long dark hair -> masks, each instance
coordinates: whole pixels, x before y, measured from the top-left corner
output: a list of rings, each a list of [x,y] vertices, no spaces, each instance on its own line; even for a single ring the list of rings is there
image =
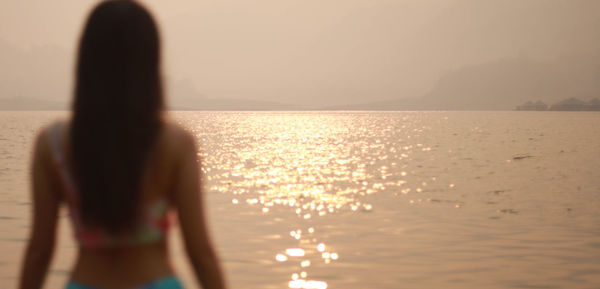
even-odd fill
[[[92,12],[87,22],[80,42],[78,59],[70,143],[75,181],[80,197],[81,217],[84,224],[120,234],[135,227],[139,218],[139,204],[142,176],[161,125],[160,117],[163,103],[160,69],[160,51],[157,27],[150,13],[135,1],[115,0],[102,2]]]

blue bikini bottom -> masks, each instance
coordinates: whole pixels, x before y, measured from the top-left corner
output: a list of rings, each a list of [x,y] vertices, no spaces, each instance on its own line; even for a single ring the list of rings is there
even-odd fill
[[[142,286],[136,287],[133,289],[184,289],[180,282],[176,277],[172,276],[171,277],[167,277],[159,279]],[[102,289],[100,288],[94,287],[78,283],[73,281],[69,281],[65,289]]]

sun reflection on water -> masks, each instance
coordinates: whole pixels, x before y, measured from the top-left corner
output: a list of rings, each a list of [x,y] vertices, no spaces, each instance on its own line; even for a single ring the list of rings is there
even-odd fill
[[[200,121],[189,129],[197,134],[201,142],[214,143],[215,147],[204,147],[200,155],[203,162],[203,170],[212,191],[231,195],[231,205],[255,206],[263,214],[270,214],[275,208],[287,210],[298,218],[298,223],[305,227],[289,230],[289,236],[298,242],[295,248],[282,248],[273,254],[275,261],[282,263],[296,262],[298,272],[292,273],[288,288],[327,288],[327,281],[310,280],[307,271],[317,259],[324,264],[332,264],[339,261],[345,252],[334,251],[335,244],[327,246],[319,237],[319,230],[312,225],[315,218],[327,218],[329,214],[368,213],[377,209],[370,201],[370,196],[380,193],[399,195],[416,194],[426,191],[428,183],[436,182],[435,178],[424,178],[413,184],[408,181],[413,172],[406,164],[415,153],[426,154],[435,149],[414,140],[429,129],[415,120],[416,114],[389,118],[387,126],[366,117],[354,118],[344,114],[284,113],[260,114],[229,115],[221,122],[218,114],[210,115],[211,123]],[[210,130],[204,126],[214,126]]]

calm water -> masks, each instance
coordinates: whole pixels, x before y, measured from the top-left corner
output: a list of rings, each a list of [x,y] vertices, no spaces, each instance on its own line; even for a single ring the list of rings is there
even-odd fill
[[[172,116],[197,136],[203,168],[210,224],[232,288],[600,288],[600,112],[397,112],[281,113],[177,112]],[[67,114],[54,112],[0,112],[0,288],[14,288],[29,226],[28,161],[34,134],[43,124]],[[58,248],[46,288],[61,288],[67,278],[76,248],[63,212]],[[171,236],[176,267],[190,288],[195,288],[176,232]]]

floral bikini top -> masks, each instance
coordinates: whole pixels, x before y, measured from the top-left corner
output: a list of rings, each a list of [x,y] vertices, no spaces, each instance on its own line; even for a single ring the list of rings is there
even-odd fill
[[[75,238],[82,247],[93,248],[99,248],[125,246],[152,243],[162,240],[167,234],[170,225],[173,221],[172,213],[169,209],[169,204],[166,199],[162,199],[143,209],[143,220],[131,234],[120,236],[111,235],[104,231],[94,228],[89,228],[84,225],[80,217],[79,198],[73,178],[64,159],[61,148],[61,141],[62,131],[64,126],[62,122],[56,122],[50,128],[49,135],[53,158],[60,180],[66,193],[66,202],[68,206],[70,218],[74,229]]]

